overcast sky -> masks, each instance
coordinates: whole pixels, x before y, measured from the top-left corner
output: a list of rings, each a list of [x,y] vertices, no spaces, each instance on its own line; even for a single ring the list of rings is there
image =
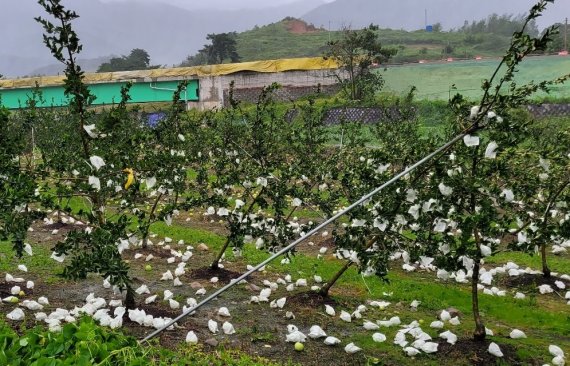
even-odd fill
[[[168,3],[173,5],[190,9],[210,8],[227,9],[257,8],[262,7],[277,6],[303,0],[208,0],[204,2],[193,0],[135,0],[133,1],[146,2],[159,2]],[[104,2],[124,1],[125,0],[100,0]],[[323,3],[335,1],[333,0],[322,0]]]
[[[500,14],[520,14],[526,12],[538,0],[341,0],[327,8],[314,11],[319,5],[333,0],[86,0],[63,0],[65,5],[77,11],[81,16],[76,25],[84,46],[83,59],[92,59],[127,54],[132,48],[143,48],[150,53],[153,64],[172,65],[180,62],[203,47],[207,33],[242,31],[274,22],[289,16],[303,17],[316,25],[325,27],[330,23],[333,28],[346,24],[364,26],[373,22],[385,27],[409,29],[421,29],[424,25],[424,8],[428,8],[429,22],[442,22],[444,29],[460,27],[464,20],[481,20],[494,12]],[[43,68],[55,63],[42,42],[41,28],[32,18],[43,13],[35,0],[0,0],[0,34],[7,34],[0,48],[0,72],[5,75],[14,76],[46,72]],[[563,22],[565,17],[570,15],[570,0],[557,0],[537,22],[541,29],[555,22]],[[185,9],[179,10],[157,4],[166,3]],[[150,4],[159,6],[132,6],[133,2]],[[124,2],[123,6],[108,6]],[[102,6],[100,1],[105,2],[107,6]],[[237,12],[238,8],[247,11]]]

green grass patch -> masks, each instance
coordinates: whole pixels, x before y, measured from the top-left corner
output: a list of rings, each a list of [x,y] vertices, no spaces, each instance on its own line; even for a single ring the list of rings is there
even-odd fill
[[[20,272],[16,269],[19,264],[24,264],[28,269],[28,271],[41,278],[47,283],[61,282],[63,279],[55,274],[60,273],[63,268],[61,264],[50,258],[51,254],[52,254],[50,246],[41,244],[31,244],[33,253],[32,257],[26,254],[21,258],[17,258],[12,248],[12,244],[8,242],[0,242],[0,272],[5,272],[10,273],[16,277],[22,277]]]
[[[478,100],[482,94],[481,87],[483,80],[489,77],[497,66],[500,60],[467,61],[448,63],[396,66],[391,66],[385,71],[380,71],[386,81],[385,90],[401,94],[408,92],[411,86],[417,86],[417,99],[440,100],[447,100],[458,92],[471,99]],[[542,56],[525,59],[520,66],[520,70],[517,74],[515,80],[520,85],[532,81],[539,82],[543,80],[552,80],[568,73],[570,69],[570,58],[555,56]],[[564,84],[552,88],[550,97],[557,98],[570,98],[570,85]],[[544,98],[548,94],[538,93],[536,98]]]
[[[542,267],[541,258],[538,254],[531,256],[531,255],[519,252],[504,252],[485,259],[488,264],[505,264],[510,261],[515,263],[522,267],[529,267],[535,270],[541,270]],[[558,256],[551,254],[547,256],[548,267],[553,271],[562,274],[570,274],[570,261],[568,255],[562,256]]]
[[[188,244],[206,243],[207,245],[221,248],[224,242],[225,238],[209,231],[190,227],[184,227],[177,225],[168,226],[163,222],[155,222],[151,226],[149,231],[162,237],[168,236],[174,240],[174,241],[183,240]]]
[[[469,285],[463,285],[452,282],[440,282],[434,280],[436,274],[430,273],[404,273],[398,269],[391,271],[388,277],[389,283],[384,282],[375,277],[362,278],[352,267],[341,278],[337,283],[333,296],[361,303],[367,299],[377,299],[384,298],[393,303],[404,302],[410,304],[414,299],[422,302],[421,309],[429,311],[434,319],[437,313],[443,309],[454,306],[464,314],[463,321],[471,325],[471,294]],[[525,300],[515,301],[511,294],[506,297],[493,297],[480,293],[480,310],[484,319],[489,324],[496,324],[507,325],[539,334],[541,338],[555,340],[557,335],[570,336],[570,315],[564,314],[565,304],[561,302],[555,311],[548,311],[537,306],[536,302],[530,298]],[[293,256],[291,265],[282,265],[277,261],[266,268],[270,271],[278,273],[290,272],[294,278],[310,278],[314,274],[319,274],[325,280],[332,277],[342,266],[341,262],[334,260],[321,260],[301,254]],[[244,253],[244,257],[250,265],[261,262],[267,255],[248,246]],[[383,297],[384,292],[393,294],[389,298]]]
[[[460,326],[454,327],[445,326],[461,338],[470,338],[474,325],[471,315],[471,297],[469,285],[436,281],[434,273],[407,273],[395,268],[388,276],[389,282],[384,282],[376,277],[363,278],[351,267],[333,289],[332,295],[341,305],[337,309],[353,310],[358,305],[368,300],[386,300],[392,303],[385,311],[369,308],[362,318],[373,321],[398,316],[406,323],[420,319],[424,321],[422,326],[435,340],[441,331],[428,328],[441,310],[450,307],[455,307],[462,313]],[[525,300],[515,301],[511,295],[503,298],[488,296],[480,293],[480,308],[485,324],[496,332],[491,339],[501,344],[507,343],[517,347],[518,356],[525,360],[540,358],[548,362],[548,344],[556,344],[564,348],[570,346],[570,319],[564,303],[549,297],[541,297],[537,300],[529,296]],[[204,353],[198,348],[185,346],[175,351],[163,349],[154,344],[145,356],[149,364],[163,364],[167,359],[171,364],[222,365],[272,365],[276,363],[256,359],[238,352],[219,350],[217,354]],[[389,339],[380,345],[372,340],[372,332],[363,331],[362,321],[354,320],[349,324],[342,324],[342,343],[355,342],[368,355],[381,356],[393,363],[408,364],[409,360],[399,347],[393,345],[391,341],[399,327],[379,329]],[[311,279],[317,273],[325,280],[332,277],[341,267],[343,262],[330,258],[330,253],[323,259],[297,252],[289,265],[281,265],[278,259],[266,267],[269,275],[283,276],[289,272],[294,279],[303,278]],[[162,222],[153,224],[151,231],[161,237],[168,236],[176,240],[184,240],[189,244],[204,242],[214,251],[221,247],[225,237],[206,230],[178,225],[168,226]],[[13,270],[18,263],[26,264],[31,272],[49,276],[60,265],[48,258],[51,253],[47,246],[34,246],[34,257],[25,257],[22,262],[13,259],[0,261],[0,269],[6,271]],[[267,258],[268,254],[254,249],[252,245],[246,245],[242,259],[237,260],[239,264],[256,264]],[[511,260],[523,266],[527,265],[526,260],[540,260],[520,253],[502,253],[487,262],[501,263]],[[458,360],[446,360],[437,355],[422,355],[421,362],[426,365],[457,365]],[[256,334],[241,329],[241,336],[253,341],[270,342],[274,336],[268,333]],[[528,335],[527,339],[514,341],[507,338],[510,331],[515,328],[523,330]],[[552,263],[553,269],[561,271],[569,265],[561,258],[552,258],[560,260]],[[409,304],[414,300],[422,301],[417,312],[411,311]],[[0,242],[0,250],[4,253],[10,253],[10,244]],[[230,260],[235,260],[229,249],[226,256]],[[373,364],[374,360],[371,356],[368,360]],[[544,302],[549,302],[547,307],[542,306]],[[331,335],[340,335],[332,331]],[[117,351],[117,355],[125,351]]]

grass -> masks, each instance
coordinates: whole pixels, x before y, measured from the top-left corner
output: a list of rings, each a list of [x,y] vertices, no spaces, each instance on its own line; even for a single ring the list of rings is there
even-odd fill
[[[471,295],[468,286],[434,281],[434,274],[409,274],[396,269],[389,274],[390,283],[385,283],[376,278],[363,279],[354,269],[350,269],[341,279],[333,293],[333,297],[350,301],[355,304],[363,303],[365,299],[384,299],[396,304],[408,304],[415,299],[421,301],[420,311],[412,312],[406,307],[397,307],[397,311],[387,310],[384,316],[388,318],[394,315],[399,315],[404,323],[417,319],[424,319],[427,326],[436,316],[438,312],[449,307],[455,307],[463,314],[461,326],[450,329],[461,337],[469,338],[475,325],[471,318]],[[484,320],[488,327],[494,330],[495,335],[492,340],[501,343],[511,343],[517,346],[521,354],[528,358],[540,357],[548,360],[548,344],[559,344],[562,337],[566,339],[570,336],[570,319],[565,312],[567,305],[561,303],[553,310],[545,311],[531,299],[515,302],[511,297],[499,298],[480,294],[480,307]],[[295,270],[291,275],[305,277],[317,273],[325,278],[329,278],[341,267],[337,261],[318,260],[301,254],[295,256],[290,267],[275,265],[267,267],[270,272],[283,273],[290,268]],[[372,341],[370,334],[354,331],[350,339],[371,354],[388,352],[390,361],[406,364],[409,360],[401,354],[400,350],[389,343],[379,345]],[[526,332],[529,338],[521,341],[509,341],[505,338],[514,327]],[[261,253],[253,250],[247,250],[244,257],[251,263],[258,262],[265,256]],[[421,358],[428,366],[441,364],[441,359],[430,360],[431,356]],[[382,330],[390,340],[396,334],[396,329]],[[438,334],[429,328],[428,332],[435,338]],[[392,293],[389,298],[382,293]],[[458,360],[451,360],[449,364],[453,364]]]
[[[463,285],[434,281],[434,274],[405,273],[396,269],[389,273],[389,283],[383,282],[376,278],[363,279],[354,269],[350,269],[339,281],[333,291],[333,297],[356,304],[363,303],[367,299],[386,299],[394,304],[409,303],[414,300],[421,301],[420,311],[412,312],[407,308],[395,312],[387,311],[385,317],[399,315],[405,324],[415,319],[425,319],[426,326],[435,319],[438,312],[449,307],[455,307],[463,314],[461,326],[451,330],[460,337],[469,338],[474,327],[474,323],[471,318],[471,293],[468,285]],[[480,293],[480,309],[485,322],[496,334],[490,339],[502,343],[511,343],[519,348],[521,355],[535,358],[539,356],[548,359],[548,344],[560,344],[561,336],[567,339],[570,335],[570,317],[566,311],[567,305],[560,303],[551,310],[546,311],[530,297],[524,300],[514,301],[510,295],[506,297],[492,297]],[[331,260],[319,260],[301,254],[294,257],[290,266],[275,264],[267,267],[270,272],[281,273],[291,270],[293,276],[308,277],[317,272],[323,279],[330,278],[341,266],[339,262]],[[375,354],[379,351],[389,353],[391,361],[405,363],[408,359],[402,355],[400,351],[391,344],[379,345],[372,341],[370,334],[354,333],[349,339],[371,354]],[[261,252],[250,249],[245,251],[245,258],[250,263],[257,263],[266,257]],[[529,338],[515,342],[507,340],[508,335],[514,327],[526,332]],[[438,365],[442,362],[441,358],[430,360],[431,356],[427,356],[426,365]],[[396,329],[387,330],[380,329],[390,339],[396,334]],[[435,339],[438,335],[430,328],[428,331]],[[382,293],[392,293],[389,298]],[[520,258],[515,256],[517,263]]]
[[[206,230],[184,227],[177,225],[168,226],[163,222],[156,222],[151,225],[150,231],[162,237],[166,236],[171,237],[174,241],[183,240],[188,244],[206,243],[207,245],[221,248],[224,242],[224,237],[221,236]]]
[[[347,289],[353,296],[355,293],[354,289],[359,289],[356,293],[360,294],[360,300],[367,298],[380,298],[384,292],[393,293],[391,300],[395,302],[401,301],[410,302],[414,300],[422,300],[422,308],[437,311],[452,305],[468,315],[471,305],[470,290],[467,285],[460,285],[452,283],[433,282],[434,274],[405,273],[397,269],[391,272],[386,283],[374,277],[364,279],[354,269],[350,269],[338,282],[337,296]],[[519,323],[530,328],[541,325],[549,324],[547,329],[570,335],[570,323],[563,324],[556,321],[557,314],[545,313],[538,309],[528,301],[517,302],[515,306],[512,305],[513,301],[509,297],[500,298],[481,295],[481,307],[483,312],[492,317],[499,318],[507,323],[512,322]],[[293,268],[297,276],[312,276],[314,272],[320,274],[324,279],[329,278],[343,265],[335,260],[321,260],[301,254],[293,257],[291,265],[284,266],[279,264],[267,267],[270,270],[279,273]],[[249,248],[244,253],[244,258],[250,263],[258,263],[267,256],[262,252]],[[509,312],[505,312],[505,307],[510,307]],[[370,294],[366,293],[366,288],[370,289]]]
[[[342,308],[349,310],[369,300],[387,300],[393,304],[385,310],[371,309],[363,315],[365,319],[375,320],[399,316],[404,324],[419,319],[424,320],[424,328],[435,340],[440,332],[429,328],[430,324],[441,310],[450,307],[456,307],[462,314],[462,325],[449,329],[461,338],[469,338],[474,327],[471,317],[471,297],[468,285],[435,281],[434,273],[407,273],[398,269],[399,265],[394,262],[394,268],[388,276],[389,282],[384,282],[375,277],[362,278],[355,269],[349,269],[333,289],[331,294],[338,303],[337,312]],[[548,344],[556,344],[564,348],[570,345],[570,320],[566,305],[553,297],[543,296],[536,298],[529,296],[525,300],[515,301],[511,295],[501,298],[480,294],[480,307],[484,321],[496,334],[490,339],[500,344],[512,344],[523,359],[537,359],[548,360]],[[323,259],[317,259],[313,249],[306,244],[301,244],[299,253],[292,257],[291,265],[283,265],[277,260],[266,267],[266,278],[282,277],[288,272],[295,278],[310,278],[316,273],[325,279],[332,277],[343,263],[333,259],[328,255]],[[392,341],[398,328],[380,329],[389,339],[381,345],[372,341],[371,332],[364,331],[360,321],[338,325],[336,320],[331,326],[343,334],[343,343],[354,342],[373,358],[380,357],[393,363],[406,364],[410,361]],[[206,243],[213,254],[224,243],[224,237],[209,230],[186,226],[179,223],[167,227],[163,222],[154,223],[150,231],[161,237],[168,236],[177,241],[183,239],[187,244]],[[53,276],[53,281],[62,281],[52,274],[62,267],[50,259],[49,247],[44,245],[33,245],[35,255],[18,260],[6,257],[0,264],[0,270],[8,272],[18,263],[26,264],[32,273],[45,277]],[[487,263],[499,264],[512,260],[522,266],[530,266],[538,269],[539,258],[517,253],[503,253],[489,259]],[[246,264],[256,264],[267,258],[268,254],[247,245],[241,259],[234,258],[229,249],[226,254],[227,259],[236,263],[240,268]],[[280,337],[264,331],[259,334],[242,329],[238,333],[249,341],[264,342],[280,341]],[[291,309],[306,322],[318,324],[324,320],[321,309],[309,309],[305,315],[299,309]],[[420,357],[421,363],[427,365],[457,365],[458,360],[446,360],[437,354]],[[569,274],[570,268],[567,259],[554,257],[550,261],[552,269]],[[528,339],[512,341],[507,338],[510,331],[515,328],[521,329],[528,335]],[[254,362],[245,355],[237,353],[237,358],[245,360],[234,364],[245,365]],[[409,303],[414,300],[422,301],[417,313],[410,310]],[[0,244],[0,252],[10,253],[10,245],[4,242]],[[309,343],[306,351],[318,345]],[[234,320],[238,321],[240,314],[234,314]],[[209,360],[207,353],[202,359]],[[236,295],[223,295],[231,298]]]
[[[16,277],[21,277],[21,272],[16,273],[15,267],[20,264],[25,264],[29,272],[35,274],[40,278],[47,283],[52,283],[61,282],[63,279],[55,274],[60,273],[64,266],[50,258],[51,254],[51,246],[40,244],[31,244],[33,252],[32,256],[25,255],[21,258],[17,258],[12,248],[12,244],[8,242],[0,242],[0,272],[10,273]]]
[[[518,252],[506,252],[504,253],[500,253],[487,259],[486,262],[490,264],[504,264],[510,261],[514,262],[522,267],[530,267],[539,271],[542,267],[540,255],[531,256],[527,254]],[[556,256],[550,253],[547,257],[548,267],[554,272],[558,272],[564,274],[570,274],[570,261],[568,256]]]
[[[498,64],[498,60],[475,61],[399,66],[389,66],[386,71],[380,71],[384,76],[386,83],[385,90],[401,94],[406,93],[412,85],[417,86],[417,99],[440,100],[447,100],[457,92],[469,98],[479,98],[481,94],[481,85],[483,80],[489,77]],[[528,57],[521,65],[520,70],[516,77],[517,83],[521,84],[533,81],[551,80],[569,73],[570,67],[570,58],[557,56]],[[551,97],[558,98],[570,98],[570,84],[553,87]],[[535,95],[537,98],[546,97],[545,93]]]

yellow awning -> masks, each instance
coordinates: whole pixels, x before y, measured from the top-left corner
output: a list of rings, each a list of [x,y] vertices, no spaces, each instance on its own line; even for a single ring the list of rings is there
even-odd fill
[[[301,58],[257,61],[238,63],[162,69],[100,73],[91,73],[85,74],[85,83],[101,83],[139,79],[159,78],[176,79],[187,79],[205,76],[218,76],[231,74],[246,71],[265,73],[270,73],[299,70],[309,70],[332,69],[338,68],[338,64],[334,61],[330,59],[326,60],[317,56],[316,58]],[[65,76],[47,76],[40,77],[0,80],[0,88],[21,88],[34,87],[36,83],[40,86],[58,86],[64,84]]]

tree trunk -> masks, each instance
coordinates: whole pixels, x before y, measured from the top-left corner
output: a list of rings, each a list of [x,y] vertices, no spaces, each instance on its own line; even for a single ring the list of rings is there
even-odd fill
[[[319,294],[324,297],[327,297],[331,288],[345,272],[349,269],[353,262],[349,260],[345,264],[333,277],[331,280],[327,282],[323,288],[319,292]],[[368,241],[364,249],[365,250],[371,247],[375,243],[378,238],[377,235],[373,235]]]
[[[332,287],[338,280],[349,268],[353,263],[352,261],[347,261],[345,265],[335,274],[331,280],[327,281],[327,282],[324,287],[323,286],[319,292],[320,295],[324,297],[328,297],[329,293],[329,292]]]
[[[477,287],[479,275],[480,267],[480,263],[478,259],[473,268],[473,273],[471,281],[472,303],[472,310],[474,318],[475,324],[474,340],[478,341],[482,341],[486,339],[486,334],[485,327],[483,323],[479,312],[478,291]]]
[[[547,259],[546,245],[544,242],[541,246],[541,255],[542,267],[543,277],[547,278],[551,278],[551,272],[548,266]]]
[[[143,237],[142,241],[142,244],[141,245],[143,249],[146,249],[148,246],[148,234],[147,234]]]
[[[142,235],[141,241],[141,245],[143,249],[146,249],[148,246],[148,240],[149,232],[150,222],[148,222],[144,224],[139,229]]]
[[[227,238],[225,243],[222,249],[221,249],[213,263],[209,266],[213,270],[218,270],[219,268],[219,263],[223,256],[230,243],[230,240],[231,239]],[[255,197],[247,209],[244,213],[244,217],[250,214],[257,200],[263,193],[266,187],[262,187],[262,188],[259,192]]]
[[[125,306],[127,310],[130,310],[135,309],[136,305],[135,298],[135,293],[133,289],[130,285],[128,285],[126,291]]]
[[[542,235],[545,235],[548,225],[548,217],[551,209],[560,195],[563,193],[566,188],[570,186],[570,180],[568,180],[564,183],[563,183],[557,191],[550,196],[549,202],[546,209],[544,213],[542,225]],[[546,244],[544,241],[541,245],[541,252],[542,270],[544,278],[551,278],[551,272],[548,267],[547,258],[546,248]]]
[[[158,204],[163,195],[161,192],[157,197],[150,212],[148,220],[144,227],[143,232],[142,244],[142,248],[146,249],[148,246],[148,238],[150,227],[153,222],[155,218],[155,213]]]
[[[227,239],[224,245],[217,255],[215,260],[214,260],[210,266],[211,269],[214,270],[218,270],[219,268],[219,263],[223,256],[225,252],[229,245],[230,241],[231,240]]]
[[[62,198],[60,195],[58,198],[58,204],[56,214],[57,212],[57,223],[61,223],[62,222],[61,215],[61,207]]]

